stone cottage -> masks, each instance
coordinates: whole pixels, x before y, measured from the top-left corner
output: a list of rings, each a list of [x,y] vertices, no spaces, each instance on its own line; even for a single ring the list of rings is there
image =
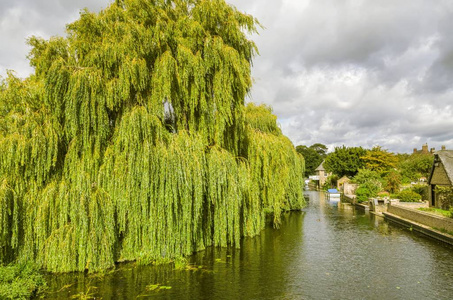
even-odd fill
[[[445,209],[449,209],[449,207],[453,205],[453,150],[443,150],[437,151],[434,155],[434,160],[432,168],[431,173],[428,180],[429,190],[429,198],[430,206]]]
[[[346,176],[344,176],[337,181],[337,189],[342,192],[344,191],[344,186],[346,183],[350,183],[351,179],[345,175]]]
[[[322,187],[326,181],[328,177],[332,175],[332,173],[328,173],[323,166],[324,160],[315,170],[315,174],[319,181],[318,182],[318,187]]]

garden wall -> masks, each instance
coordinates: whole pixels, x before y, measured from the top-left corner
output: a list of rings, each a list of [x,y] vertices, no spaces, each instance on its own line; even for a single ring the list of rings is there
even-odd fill
[[[445,217],[435,215],[425,212],[395,204],[390,204],[388,207],[388,212],[401,217],[433,228],[447,230],[445,231],[453,232],[453,219]]]

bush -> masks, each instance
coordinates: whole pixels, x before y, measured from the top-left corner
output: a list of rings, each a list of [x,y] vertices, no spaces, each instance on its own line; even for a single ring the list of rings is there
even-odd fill
[[[369,198],[373,196],[374,193],[367,188],[365,187],[360,187],[356,190],[356,194],[358,202],[364,202],[368,201]]]
[[[43,292],[46,287],[46,283],[43,276],[40,274],[38,269],[32,263],[20,263],[20,264],[5,266],[0,266],[0,299],[28,299],[33,296],[35,296]]]
[[[453,188],[444,186],[436,186],[435,191],[437,195],[439,204],[440,204],[440,208],[447,210],[453,209]]]
[[[328,177],[322,188],[326,191],[329,189],[338,187],[337,186],[338,176],[334,175],[332,175]]]
[[[378,193],[377,196],[380,197],[390,197],[390,193],[386,191],[382,191]]]
[[[421,200],[421,195],[411,190],[407,189],[400,192],[397,197],[399,198],[401,202],[416,202]]]
[[[420,195],[421,195],[422,199],[426,200],[428,197],[428,186],[419,184],[415,185],[410,189],[414,192]]]
[[[402,179],[400,174],[395,170],[391,170],[387,175],[385,178],[386,183],[385,184],[385,188],[391,193],[395,193],[399,190],[401,182]]]
[[[378,192],[382,190],[382,184],[380,175],[376,172],[365,169],[361,169],[358,173],[353,179],[353,182],[359,184],[361,188],[364,188],[370,191],[370,196],[376,196]]]

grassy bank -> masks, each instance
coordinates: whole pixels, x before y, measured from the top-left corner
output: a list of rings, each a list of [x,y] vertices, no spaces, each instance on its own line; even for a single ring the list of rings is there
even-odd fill
[[[419,210],[431,213],[442,216],[447,217],[453,217],[451,211],[439,209],[438,208],[434,208],[430,207],[431,208],[419,208]]]

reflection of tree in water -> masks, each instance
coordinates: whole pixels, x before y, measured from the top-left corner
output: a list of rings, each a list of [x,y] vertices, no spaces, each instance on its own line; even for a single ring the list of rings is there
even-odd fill
[[[377,227],[376,227],[378,232],[383,235],[387,235],[391,234],[391,229],[390,231],[388,223],[384,222],[378,222]]]

